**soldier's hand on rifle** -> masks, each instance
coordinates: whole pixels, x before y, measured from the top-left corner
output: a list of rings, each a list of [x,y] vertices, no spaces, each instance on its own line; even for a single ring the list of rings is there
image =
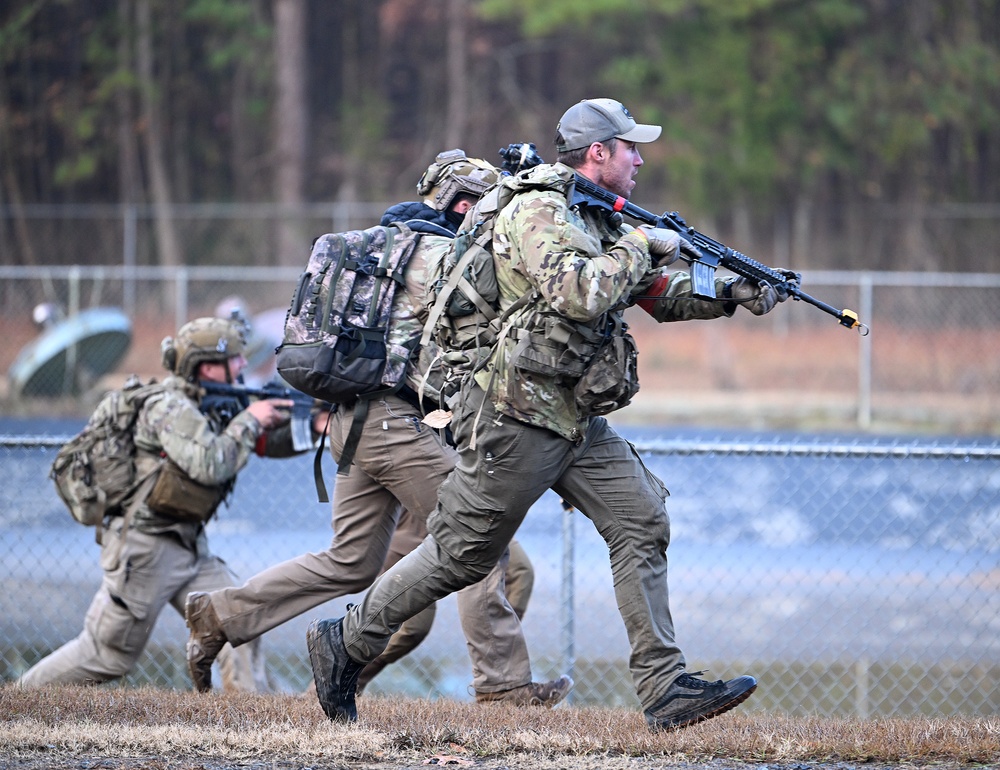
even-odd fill
[[[656,228],[644,225],[638,228],[646,238],[648,242],[648,249],[653,262],[653,267],[664,267],[671,264],[679,257],[681,238],[676,232],[665,228]]]
[[[779,297],[778,302],[783,301],[789,297],[788,286],[793,286],[799,289],[801,282],[801,273],[796,272],[788,269],[775,268],[775,271],[779,273],[786,279],[787,285],[783,285],[775,287]]]
[[[321,434],[328,433],[329,429],[329,424],[331,413],[329,409],[324,409],[314,413],[312,416],[312,430],[317,434]]]
[[[293,401],[286,399],[261,399],[250,404],[246,410],[255,417],[266,431],[280,426],[290,421],[290,411],[294,405]]]
[[[752,313],[759,316],[767,313],[779,302],[784,301],[788,296],[787,292],[779,292],[772,286],[765,281],[758,282],[745,277],[741,277],[727,284],[724,294],[736,302],[744,306]]]

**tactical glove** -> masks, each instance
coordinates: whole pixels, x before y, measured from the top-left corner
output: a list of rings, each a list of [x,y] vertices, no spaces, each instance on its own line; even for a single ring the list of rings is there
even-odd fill
[[[796,272],[788,269],[776,268],[776,271],[784,276],[788,284],[798,288],[801,283],[801,273]],[[775,288],[779,296],[778,301],[781,302],[788,298],[787,286],[783,285]]]
[[[648,247],[653,263],[654,268],[664,267],[673,263],[680,256],[681,238],[676,232],[665,228],[654,228],[644,224],[638,228],[646,237],[648,241]]]
[[[788,296],[787,292],[783,291],[779,293],[774,287],[764,281],[758,283],[745,277],[741,277],[726,284],[724,294],[739,304],[743,305],[752,313],[759,316],[768,313],[777,303],[785,300]]]

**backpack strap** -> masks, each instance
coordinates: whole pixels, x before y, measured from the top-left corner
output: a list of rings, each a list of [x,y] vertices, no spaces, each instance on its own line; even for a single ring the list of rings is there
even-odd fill
[[[494,345],[494,352],[500,346],[509,333],[513,325],[511,317],[514,313],[534,300],[537,294],[535,289],[530,289],[509,307],[498,320],[501,327]],[[475,450],[477,441],[477,431],[483,408],[492,391],[496,375],[496,367],[494,367],[487,385],[483,401],[476,415],[470,440],[470,449]],[[486,356],[470,375],[470,381],[472,376],[486,365],[493,356]]]
[[[446,308],[448,300],[458,284],[458,278],[472,259],[471,250],[467,249],[462,258],[452,271],[447,282],[442,287],[429,311],[420,340],[420,346],[423,347],[429,342],[438,321]]]
[[[395,236],[397,229],[393,227],[383,227],[385,242],[384,249],[379,261],[373,272],[375,280],[373,290],[372,299],[369,309],[367,325],[372,328],[376,323],[383,294],[388,289],[385,285],[387,281],[395,281],[401,284],[399,271],[390,271],[390,264]],[[366,231],[365,242],[362,248],[362,253],[366,253],[368,236]]]
[[[354,406],[352,423],[342,451],[337,471],[337,476],[347,476],[362,435],[364,424],[369,410],[370,398],[358,398]]]
[[[371,398],[358,398],[354,406],[352,423],[338,463],[337,476],[347,476],[356,452],[359,445]],[[315,485],[319,502],[326,503],[330,502],[328,491],[323,478],[322,467],[322,458],[325,446],[326,430],[321,435],[320,442],[315,453],[313,465]],[[330,409],[331,414],[340,406],[335,404]]]
[[[443,359],[443,351],[438,349],[434,357],[427,366],[427,372],[417,372],[418,380],[417,399],[422,411],[423,413],[423,407],[426,387],[430,373],[434,368]]]
[[[369,405],[372,400],[396,393],[405,383],[405,376],[393,386],[371,393],[359,396],[354,403],[352,423],[342,450],[337,472],[337,476],[345,476],[349,474],[350,467],[353,463],[354,457],[359,444],[369,409]],[[411,342],[410,349],[414,347]]]

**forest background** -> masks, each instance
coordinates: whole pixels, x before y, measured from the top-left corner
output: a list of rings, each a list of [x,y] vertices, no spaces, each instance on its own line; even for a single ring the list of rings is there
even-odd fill
[[[545,159],[552,159],[554,127],[563,109],[583,97],[610,96],[625,102],[640,121],[663,124],[663,139],[643,149],[646,162],[634,200],[646,209],[677,209],[703,230],[798,269],[995,271],[995,254],[970,227],[934,229],[934,217],[1000,210],[1000,3],[987,0],[545,0],[6,0],[0,14],[0,264],[105,264],[117,257],[86,245],[52,254],[25,213],[31,206],[72,203],[147,204],[157,213],[145,260],[160,265],[213,262],[213,252],[185,250],[171,206],[193,202],[272,203],[294,207],[313,201],[391,201],[415,198],[414,183],[437,151],[455,146],[498,163],[497,149],[515,141],[534,141]],[[300,265],[305,236],[290,216],[240,253],[243,264]],[[875,236],[871,216],[893,225]]]

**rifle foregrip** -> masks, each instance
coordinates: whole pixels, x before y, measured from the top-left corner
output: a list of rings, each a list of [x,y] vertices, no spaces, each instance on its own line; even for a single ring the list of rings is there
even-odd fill
[[[760,262],[746,256],[741,253],[728,248],[726,252],[720,259],[720,265],[741,276],[775,285],[788,284],[788,278],[776,270]]]

